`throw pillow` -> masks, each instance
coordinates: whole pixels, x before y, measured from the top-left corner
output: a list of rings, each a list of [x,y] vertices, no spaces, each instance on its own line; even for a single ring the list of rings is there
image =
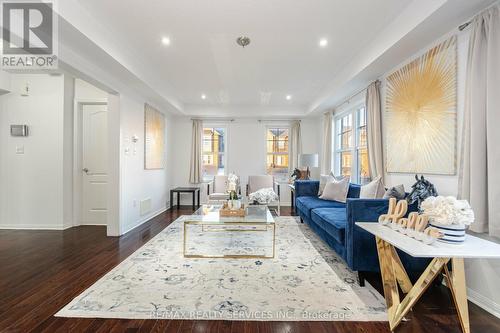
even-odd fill
[[[272,188],[265,188],[258,190],[255,192],[249,194],[249,198],[250,202],[257,202],[260,204],[268,204],[275,201],[278,201],[279,199],[278,195],[276,194]]]
[[[335,179],[331,174],[327,175],[320,175],[320,182],[319,187],[318,196],[321,196],[327,183],[330,182]]]
[[[379,176],[369,183],[365,185],[361,186],[359,199],[360,198],[369,199],[374,199],[381,198],[384,196],[385,190],[381,177]]]
[[[335,201],[345,203],[346,201],[349,188],[349,178],[346,177],[341,179],[334,179],[326,184],[325,189],[324,187],[323,193],[320,197],[320,199]]]
[[[399,185],[395,186],[388,189],[387,190],[384,195],[383,198],[386,199],[391,198],[395,198],[399,200],[402,200],[406,198],[406,194],[403,183]]]

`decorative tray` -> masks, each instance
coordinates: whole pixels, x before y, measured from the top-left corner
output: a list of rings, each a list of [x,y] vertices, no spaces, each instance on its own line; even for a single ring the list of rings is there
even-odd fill
[[[243,206],[239,209],[230,209],[227,204],[228,203],[225,203],[219,212],[220,217],[245,217],[246,213],[245,207],[242,205]]]

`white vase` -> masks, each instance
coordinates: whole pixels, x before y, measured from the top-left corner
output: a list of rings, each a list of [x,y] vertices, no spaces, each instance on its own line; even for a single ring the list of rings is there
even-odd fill
[[[241,209],[242,204],[241,201],[242,200],[235,200],[235,209],[237,210]]]
[[[466,237],[466,231],[467,227],[465,225],[453,224],[445,225],[438,223],[431,219],[429,225],[439,230],[444,236],[437,240],[444,242],[452,244],[460,244],[464,242]]]

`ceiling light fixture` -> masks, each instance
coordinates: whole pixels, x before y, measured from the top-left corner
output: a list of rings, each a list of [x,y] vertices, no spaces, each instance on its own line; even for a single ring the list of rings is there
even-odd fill
[[[202,94],[201,97],[201,99],[205,100],[207,97],[205,94]]]
[[[325,47],[328,45],[328,40],[324,38],[322,39],[320,39],[319,44],[319,46],[324,48]]]
[[[167,46],[170,45],[171,41],[169,37],[163,37],[161,41],[162,41],[162,44]]]
[[[237,44],[243,47],[243,48],[249,45],[251,41],[249,37],[243,36],[236,38],[236,40]]]
[[[286,95],[286,100],[291,100],[292,98],[292,96],[290,95]]]

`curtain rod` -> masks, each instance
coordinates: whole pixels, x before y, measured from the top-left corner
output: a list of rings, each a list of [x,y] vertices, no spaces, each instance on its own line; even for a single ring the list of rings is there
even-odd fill
[[[336,105],[333,109],[335,111],[336,108],[338,108],[343,105],[350,102],[353,98],[365,91],[366,91],[371,84],[375,82],[380,82],[380,80],[378,79],[369,83],[367,86],[353,94],[342,102]]]
[[[491,8],[496,6],[499,5],[499,1],[493,1],[490,5],[483,9],[478,13],[473,16],[470,20],[458,26],[458,30],[461,31],[465,30],[469,25],[473,22],[474,18],[490,9]]]
[[[213,118],[207,117],[193,117],[195,118],[191,118],[191,120],[195,120],[210,121],[227,121],[232,122],[236,120],[233,118],[223,118],[211,117]]]
[[[333,108],[334,110],[345,104],[350,102],[353,98],[365,91],[368,87],[368,86],[360,90],[354,94],[353,94],[342,102],[338,104]]]
[[[301,122],[301,120],[299,119],[259,119],[256,121],[261,122],[285,122],[296,121]]]
[[[233,118],[213,117],[193,117],[189,119],[192,120],[213,121],[226,121],[233,122],[237,120]],[[285,122],[296,121],[301,122],[301,119],[257,119],[258,122]],[[245,118],[241,118],[242,120],[247,119]],[[252,118],[247,118],[250,119]]]
[[[458,27],[459,31],[462,31],[469,26],[472,22],[473,21],[469,21],[467,22],[466,22],[462,24]]]

